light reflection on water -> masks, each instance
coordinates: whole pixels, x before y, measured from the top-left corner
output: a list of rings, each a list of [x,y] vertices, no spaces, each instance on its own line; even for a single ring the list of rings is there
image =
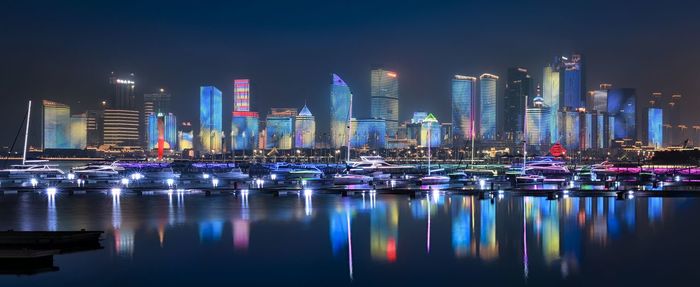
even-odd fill
[[[436,191],[417,198],[367,193],[353,197],[304,193],[299,196],[274,197],[244,193],[236,197],[191,195],[176,190],[161,195],[141,196],[119,194],[64,195],[28,194],[0,196],[0,229],[51,230],[97,229],[106,231],[105,250],[87,252],[84,256],[103,268],[95,272],[108,272],[110,266],[122,264],[116,258],[122,258],[133,266],[148,266],[160,262],[158,258],[147,260],[139,256],[157,253],[162,249],[176,256],[187,256],[183,262],[201,262],[199,273],[208,274],[208,266],[215,264],[233,264],[233,258],[243,257],[248,264],[261,268],[278,266],[275,261],[287,262],[307,256],[312,265],[286,266],[298,272],[287,280],[316,274],[301,267],[333,269],[325,280],[330,283],[371,283],[385,275],[399,282],[404,279],[392,272],[392,265],[453,269],[463,271],[446,274],[456,279],[477,274],[468,271],[501,267],[498,272],[516,284],[539,279],[541,283],[556,284],[557,280],[579,280],[591,262],[585,257],[593,250],[603,250],[613,257],[616,250],[609,247],[616,244],[634,244],[665,232],[664,225],[696,207],[696,200],[691,198],[638,198],[627,200],[599,197],[571,197],[559,200],[548,200],[543,197],[501,197],[482,200],[472,196],[446,195]],[[41,275],[62,282],[71,276],[70,271]],[[230,258],[206,255],[209,248],[214,248]],[[236,273],[239,280],[254,280],[256,274]],[[169,271],[156,268],[152,274],[165,276]],[[79,263],[67,259],[62,270]],[[113,259],[106,259],[104,254],[111,254]]]

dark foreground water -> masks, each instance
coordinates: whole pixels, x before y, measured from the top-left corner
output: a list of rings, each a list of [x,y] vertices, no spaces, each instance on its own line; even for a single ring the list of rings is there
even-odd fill
[[[1,275],[0,286],[248,286],[252,285],[321,286],[354,285],[397,286],[485,285],[498,286],[529,285],[604,285],[695,285],[700,277],[700,200],[693,198],[637,198],[623,201],[612,198],[570,198],[557,201],[528,197],[508,197],[484,200],[469,196],[443,195],[412,199],[406,196],[372,195],[348,197],[325,195],[274,197],[265,195],[233,196],[210,196],[174,193],[142,196],[98,194],[49,197],[43,194],[0,195],[0,229],[31,230],[105,230],[103,249],[55,256],[54,263],[60,270],[29,276]]]

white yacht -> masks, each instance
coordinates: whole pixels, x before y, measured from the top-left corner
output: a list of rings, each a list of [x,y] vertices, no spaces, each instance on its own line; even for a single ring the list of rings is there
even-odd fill
[[[365,184],[369,184],[374,178],[370,176],[358,174],[338,174],[334,175],[333,180],[334,184],[339,185]]]
[[[11,179],[27,179],[31,178],[40,179],[54,179],[58,180],[65,179],[65,173],[54,165],[44,164],[41,163],[47,161],[32,161],[26,160],[25,164],[13,165],[7,169],[0,170],[0,178]]]
[[[97,164],[90,164],[83,166],[75,167],[71,169],[71,173],[75,175],[76,178],[111,178],[118,177],[125,169],[115,163],[107,164],[95,163]]]

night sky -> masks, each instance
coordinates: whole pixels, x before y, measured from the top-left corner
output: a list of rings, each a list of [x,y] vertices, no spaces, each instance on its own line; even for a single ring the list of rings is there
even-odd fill
[[[224,92],[224,128],[229,129],[233,78],[251,78],[252,109],[266,115],[270,107],[302,107],[306,101],[317,119],[317,134],[328,131],[330,73],[337,73],[349,84],[355,95],[355,117],[369,116],[369,69],[378,65],[399,72],[401,120],[406,120],[415,109],[434,112],[440,121],[450,121],[450,78],[457,73],[476,76],[486,72],[504,76],[508,66],[527,67],[536,81],[541,82],[542,67],[557,55],[581,52],[586,57],[588,90],[605,81],[619,87],[636,87],[643,103],[652,91],[662,91],[667,98],[672,93],[683,94],[683,111],[687,124],[700,124],[700,113],[694,112],[699,103],[700,36],[700,3],[696,1],[435,1],[246,1],[233,3],[194,3],[123,1],[58,1],[51,3],[32,1],[11,1],[0,6],[0,95],[4,102],[1,109],[0,145],[10,145],[24,114],[26,100],[50,99],[69,104],[76,113],[95,106],[109,94],[108,77],[110,71],[136,74],[137,94],[152,92],[162,87],[172,93],[177,119],[198,122],[199,85],[215,85]],[[40,143],[39,118],[37,113],[32,126],[32,144]]]

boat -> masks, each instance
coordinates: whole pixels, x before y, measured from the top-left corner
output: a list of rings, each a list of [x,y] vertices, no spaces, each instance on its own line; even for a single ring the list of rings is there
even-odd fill
[[[519,184],[532,184],[543,183],[545,179],[545,177],[541,175],[529,174],[524,175],[516,176],[516,182]]]
[[[358,174],[336,174],[333,178],[333,183],[337,185],[342,185],[363,184],[368,184],[372,182],[374,178],[370,176]]]
[[[419,183],[422,185],[431,185],[446,184],[450,182],[450,178],[449,176],[439,175],[426,175],[428,176],[424,176],[419,179]]]
[[[83,166],[76,167],[71,169],[71,173],[77,178],[84,179],[97,178],[101,179],[110,178],[116,178],[120,176],[125,170],[123,167],[119,166],[115,163],[108,164],[100,163],[93,163]]]
[[[269,179],[274,181],[277,180],[292,180],[315,179],[319,179],[323,176],[323,172],[319,170],[319,169],[312,165],[299,165],[283,163],[277,163],[270,166],[270,173],[268,176]]]
[[[0,170],[0,178],[13,180],[14,179],[59,180],[65,179],[66,177],[64,172],[56,167],[57,165],[44,164],[48,161],[34,161],[26,160],[24,164],[14,165],[7,169]]]
[[[215,178],[220,180],[239,181],[244,181],[248,179],[249,175],[245,173],[233,163],[194,163],[181,170],[179,179],[182,181],[185,180],[207,180]]]

